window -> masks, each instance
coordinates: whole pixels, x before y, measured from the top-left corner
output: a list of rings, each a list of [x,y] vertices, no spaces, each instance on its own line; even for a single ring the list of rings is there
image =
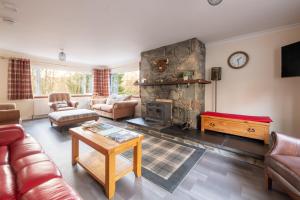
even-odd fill
[[[34,96],[44,96],[49,94],[53,92],[68,92],[71,94],[92,94],[92,73],[90,72],[87,73],[83,72],[76,72],[63,70],[44,68],[32,68],[32,74],[33,92]]]
[[[124,94],[128,95],[139,96],[139,86],[134,84],[138,81],[139,77],[139,71],[133,71],[131,72],[119,73],[115,73],[111,75],[111,94]]]

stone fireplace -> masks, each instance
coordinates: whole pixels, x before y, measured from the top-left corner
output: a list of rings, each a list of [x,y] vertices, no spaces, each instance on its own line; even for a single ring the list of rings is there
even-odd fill
[[[205,79],[205,46],[202,42],[195,38],[189,40],[147,51],[141,53],[140,72],[140,82],[157,83],[164,83],[164,82],[177,80],[181,78],[184,71],[193,71],[193,79]],[[142,114],[143,118],[147,118],[147,105],[154,102],[158,99],[167,99],[172,101],[172,123],[177,124],[190,123],[192,128],[197,128],[199,114],[204,110],[205,88],[203,84],[189,84],[168,85],[160,84],[162,85],[146,86],[141,86],[141,100]],[[153,65],[153,61],[164,57],[167,63],[165,69],[156,69]]]

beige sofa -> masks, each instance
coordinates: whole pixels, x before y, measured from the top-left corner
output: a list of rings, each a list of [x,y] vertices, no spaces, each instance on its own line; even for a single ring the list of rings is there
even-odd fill
[[[99,115],[105,117],[110,118],[114,120],[121,118],[130,117],[134,117],[135,109],[135,108],[138,103],[139,102],[135,100],[131,100],[131,96],[123,96],[117,95],[113,96],[114,95],[107,97],[100,96],[94,97],[91,99],[90,105],[91,109],[96,111]]]
[[[16,109],[16,104],[14,103],[2,103],[4,104],[0,104],[0,125],[11,124],[17,124],[21,123],[20,115],[20,111]]]

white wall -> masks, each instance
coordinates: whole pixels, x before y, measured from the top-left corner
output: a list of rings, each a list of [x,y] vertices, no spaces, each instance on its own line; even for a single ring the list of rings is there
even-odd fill
[[[112,66],[111,67],[111,73],[121,73],[133,71],[139,70],[139,61],[137,60],[135,61],[134,61],[124,64],[119,64]]]
[[[300,77],[286,78],[281,78],[281,46],[300,41],[300,26],[287,28],[283,30],[279,30],[241,37],[224,41],[207,44],[206,70],[206,78],[210,80],[210,67],[222,67],[222,80],[218,82],[218,92],[217,111],[220,112],[251,115],[263,115],[270,116],[274,121],[271,126],[271,130],[284,132],[288,134],[300,137]],[[248,65],[241,69],[233,69],[228,66],[227,61],[230,54],[239,50],[247,52],[251,58]],[[213,84],[206,85],[206,104],[205,109],[209,111],[213,110],[214,105]]]

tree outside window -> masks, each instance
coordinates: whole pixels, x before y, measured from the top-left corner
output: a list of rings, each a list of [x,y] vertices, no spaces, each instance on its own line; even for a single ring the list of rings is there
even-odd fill
[[[139,71],[132,71],[134,72],[116,73],[112,74],[111,77],[111,92],[112,94],[127,95],[139,96],[139,86],[137,85],[135,85],[135,83],[139,78]]]
[[[44,68],[33,68],[32,72],[32,76],[33,90],[35,96],[42,96],[47,95],[53,92],[68,92],[72,94],[92,94],[92,73],[78,72],[67,71],[54,69]]]

